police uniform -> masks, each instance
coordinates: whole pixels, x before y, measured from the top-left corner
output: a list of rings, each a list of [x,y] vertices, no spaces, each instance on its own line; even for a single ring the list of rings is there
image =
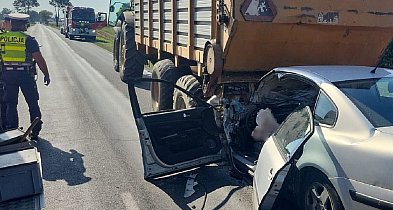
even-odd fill
[[[31,122],[37,117],[41,118],[41,114],[38,102],[39,96],[37,86],[34,77],[29,70],[33,64],[32,53],[39,52],[39,46],[37,41],[32,37],[20,31],[7,31],[0,33],[1,58],[2,64],[2,79],[4,83],[4,101],[7,107],[6,112],[7,124],[6,129],[13,129],[18,128],[19,122],[17,109],[19,89],[20,88],[24,96],[29,108]],[[32,136],[37,136],[41,129],[41,122],[32,130]]]

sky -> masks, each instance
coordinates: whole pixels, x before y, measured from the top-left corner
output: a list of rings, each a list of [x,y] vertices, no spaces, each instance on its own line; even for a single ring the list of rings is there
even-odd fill
[[[99,12],[108,12],[109,8],[109,0],[70,0],[73,5],[76,6],[81,6],[90,7],[94,8],[96,13]],[[49,0],[38,0],[39,4],[40,2],[40,6],[32,9],[38,12],[42,10],[46,10],[50,11],[54,13],[54,7],[49,5]],[[14,10],[14,8],[12,4],[14,0],[0,0],[0,10],[2,10],[2,8],[7,8],[13,10]]]

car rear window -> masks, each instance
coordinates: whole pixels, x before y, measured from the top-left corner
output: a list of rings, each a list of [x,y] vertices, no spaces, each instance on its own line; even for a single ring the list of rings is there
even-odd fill
[[[379,78],[375,79],[365,79],[361,80],[345,81],[334,83],[358,108],[373,125],[375,127],[385,127],[393,125],[393,78]]]

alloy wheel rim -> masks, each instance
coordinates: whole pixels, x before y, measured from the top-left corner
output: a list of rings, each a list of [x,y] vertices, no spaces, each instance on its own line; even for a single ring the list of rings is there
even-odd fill
[[[325,186],[320,183],[315,183],[308,189],[305,200],[306,204],[306,209],[309,210],[334,210],[333,201],[331,196],[328,190]]]

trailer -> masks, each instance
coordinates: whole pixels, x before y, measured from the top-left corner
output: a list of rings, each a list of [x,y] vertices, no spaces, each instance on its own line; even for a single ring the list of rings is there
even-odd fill
[[[143,68],[144,59],[148,59],[157,65],[153,70],[153,77],[176,81],[182,76],[194,73],[204,81],[202,85],[206,97],[212,96],[221,84],[232,81],[250,80],[257,73],[263,74],[275,67],[303,65],[356,65],[375,66],[392,38],[393,7],[388,0],[366,3],[358,0],[342,1],[337,0],[331,1],[307,0],[309,1],[271,0],[200,0],[196,1],[176,0],[142,0],[128,1],[111,0],[110,24],[118,26],[114,49],[114,64],[116,70],[120,70],[122,76],[127,68]],[[152,97],[155,111],[172,108],[173,96],[156,86],[152,86]],[[168,73],[173,70],[178,73]],[[129,51],[127,47],[134,48]],[[167,74],[171,74],[169,79]]]

